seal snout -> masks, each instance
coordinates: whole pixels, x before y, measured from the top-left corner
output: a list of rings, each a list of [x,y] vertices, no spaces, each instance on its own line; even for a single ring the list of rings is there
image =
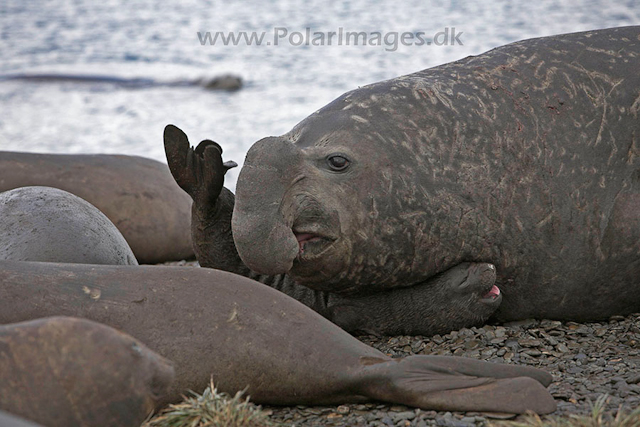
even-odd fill
[[[490,284],[491,286],[487,292],[481,294],[481,302],[487,304],[491,305],[500,303],[502,299],[501,291],[495,283],[496,279],[496,269],[493,264],[481,263],[476,266],[473,273],[470,272],[470,275],[474,273],[479,276],[482,284],[488,288]]]
[[[169,393],[175,377],[175,369],[172,362],[159,356],[156,356],[151,377],[149,381],[149,389],[151,397],[156,402],[166,397]]]

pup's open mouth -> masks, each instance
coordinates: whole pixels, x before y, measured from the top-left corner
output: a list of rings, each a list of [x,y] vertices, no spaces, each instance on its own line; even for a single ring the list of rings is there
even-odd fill
[[[499,288],[495,285],[493,285],[491,289],[484,295],[483,295],[482,299],[487,300],[495,300],[499,297],[501,293]]]

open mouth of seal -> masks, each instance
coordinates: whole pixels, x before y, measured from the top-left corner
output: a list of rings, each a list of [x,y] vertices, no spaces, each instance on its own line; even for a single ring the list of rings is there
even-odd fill
[[[294,230],[294,234],[299,244],[299,248],[298,259],[304,259],[315,258],[320,256],[331,246],[335,239],[312,232],[305,232]]]
[[[501,295],[500,289],[495,285],[493,285],[491,289],[485,294],[482,297],[482,302],[486,302],[488,303],[496,301]]]

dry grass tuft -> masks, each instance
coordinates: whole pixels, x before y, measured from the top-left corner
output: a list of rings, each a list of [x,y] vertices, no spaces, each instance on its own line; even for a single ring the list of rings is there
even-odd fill
[[[493,427],[640,427],[640,407],[630,412],[619,410],[616,416],[614,417],[606,412],[607,395],[602,395],[591,407],[591,413],[588,415],[577,415],[571,414],[567,416],[550,416],[543,419],[535,414],[528,415],[524,421],[505,422],[505,421],[489,423]]]
[[[218,392],[211,381],[209,387],[200,395],[194,392],[192,397],[185,397],[183,402],[170,405],[160,413],[144,423],[142,427],[267,427],[280,425],[269,420],[268,415],[247,399],[243,398],[243,392],[238,392],[232,399],[228,394]]]

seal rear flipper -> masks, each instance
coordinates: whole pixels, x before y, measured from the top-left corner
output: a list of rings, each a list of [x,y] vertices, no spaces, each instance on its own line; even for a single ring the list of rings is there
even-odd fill
[[[499,379],[487,384],[479,386],[439,391],[416,396],[414,406],[441,410],[499,412],[521,414],[531,411],[538,414],[548,414],[556,411],[556,405],[551,395],[541,384],[528,377],[516,377],[518,378]]]
[[[174,125],[166,125],[164,132],[164,141],[165,151],[170,171],[179,186],[190,195],[197,207],[212,206],[216,201],[223,187],[225,173],[229,169],[238,165],[234,162],[222,162],[222,149],[220,145],[210,140],[203,140],[195,149],[191,147],[186,134]]]
[[[367,366],[363,385],[366,395],[377,400],[414,406],[430,410],[479,411],[516,413],[523,413],[530,411],[540,414],[547,414],[556,410],[556,405],[552,397],[543,384],[548,378],[540,371],[527,367],[509,366],[456,357],[418,356],[411,356],[403,359],[388,361],[378,360]]]
[[[411,356],[402,360],[420,364],[427,363],[422,360],[427,360],[429,364],[439,369],[464,375],[480,377],[486,377],[500,379],[504,378],[529,377],[537,381],[546,387],[553,381],[552,375],[542,370],[526,366],[512,365],[496,363],[492,363],[464,357],[432,356]]]

